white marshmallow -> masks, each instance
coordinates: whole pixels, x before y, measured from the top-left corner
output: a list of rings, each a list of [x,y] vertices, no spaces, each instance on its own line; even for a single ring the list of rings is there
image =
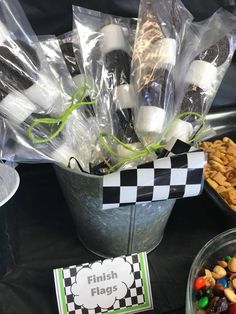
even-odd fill
[[[10,36],[10,34],[5,26],[1,21],[0,23],[0,45],[2,45],[6,39]]]
[[[157,43],[156,51],[158,63],[157,68],[163,67],[166,65],[168,65],[175,66],[176,60],[176,51],[177,47],[176,44],[176,40],[171,38],[162,38],[164,39],[160,39]]]
[[[27,98],[22,94],[20,92],[14,91],[9,94],[1,101],[0,106],[0,112],[2,113],[8,118],[16,123],[20,124],[26,120],[32,113],[36,111],[36,106]]]
[[[102,52],[104,55],[114,50],[120,50],[127,51],[128,48],[127,45],[123,31],[121,26],[114,24],[109,24],[101,29],[101,33],[103,34],[103,40],[102,38],[101,48]]]
[[[83,87],[87,82],[85,74],[79,74],[73,77],[73,79],[74,83],[76,87],[76,88],[81,87]],[[89,92],[90,92],[88,88],[87,89],[85,95],[85,97],[89,96]],[[78,99],[80,96],[81,95],[78,95]]]
[[[52,105],[56,105],[57,102],[60,102],[61,94],[60,88],[52,77],[48,76],[44,73],[40,73],[38,80],[30,87],[23,92],[30,100],[36,104],[37,104],[43,109],[47,111]]]
[[[66,166],[68,166],[70,158],[73,157],[77,158],[76,157],[76,153],[72,148],[67,145],[69,144],[64,143],[56,149],[54,150],[51,156],[51,157],[53,160]]]
[[[118,143],[116,150],[117,148],[117,153],[119,156],[120,157],[126,158],[127,157],[131,157],[138,153],[136,152],[134,152],[127,149],[123,146],[119,144]],[[141,148],[142,146],[142,144],[138,142],[138,143],[127,144],[133,149],[137,149],[137,150]]]
[[[166,113],[164,109],[153,106],[141,106],[138,113],[137,119],[135,125],[138,133],[145,135],[150,133],[159,134],[162,132],[164,124]]]
[[[196,60],[191,63],[191,64],[186,76],[186,79],[185,79],[188,84],[193,84],[199,87],[203,90],[205,91],[209,89],[215,81],[217,77],[217,69],[215,66],[208,62],[200,60]]]
[[[169,142],[171,138],[175,137],[176,138],[184,142],[188,142],[193,132],[193,128],[192,124],[186,121],[179,119],[177,120],[176,120],[170,128],[165,137],[166,141]]]
[[[123,84],[125,85],[116,86],[114,89],[114,95],[117,100],[119,105],[120,105],[120,109],[125,109],[134,108],[135,104],[135,97],[134,90],[132,86],[128,84]]]
[[[73,79],[74,83],[76,86],[77,87],[83,86],[86,82],[86,78],[85,74],[78,74],[74,76]]]

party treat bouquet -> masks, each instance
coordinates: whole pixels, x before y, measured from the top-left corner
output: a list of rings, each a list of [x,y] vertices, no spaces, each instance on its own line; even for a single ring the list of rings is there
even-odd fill
[[[194,196],[201,193],[203,168],[206,160],[205,154],[198,146],[198,140],[205,127],[205,119],[221,82],[231,62],[235,48],[234,31],[236,24],[235,17],[222,9],[218,10],[210,18],[199,23],[194,22],[192,16],[179,0],[141,0],[138,19],[118,17],[74,6],[74,30],[59,37],[51,36],[36,37],[17,1],[13,0],[1,0],[0,5],[1,11],[0,36],[0,150],[2,159],[19,162],[26,161],[42,162],[51,161],[85,175],[103,176],[103,209],[175,198]]]

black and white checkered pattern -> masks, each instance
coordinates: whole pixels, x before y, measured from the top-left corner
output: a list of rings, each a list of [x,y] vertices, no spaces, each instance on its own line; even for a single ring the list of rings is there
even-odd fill
[[[123,257],[125,261],[129,262],[131,265],[132,271],[134,275],[134,282],[132,286],[128,290],[126,296],[122,299],[115,302],[111,308],[105,309],[98,307],[94,309],[87,309],[77,305],[74,302],[74,297],[71,291],[71,287],[73,283],[74,283],[76,279],[76,275],[81,268],[85,267],[89,267],[92,265],[87,263],[80,266],[71,266],[67,268],[63,268],[64,291],[66,298],[66,303],[68,314],[96,314],[105,313],[126,307],[132,307],[133,305],[142,304],[145,302],[145,297],[143,289],[143,284],[142,277],[141,266],[138,259],[138,254],[134,254],[130,256]]]
[[[168,149],[169,156],[138,166],[135,168],[113,173],[103,177],[103,209],[115,208],[127,205],[141,204],[143,203],[174,198],[181,198],[195,196],[201,193],[203,181],[203,169],[205,162],[205,153],[201,150],[197,150],[185,143],[178,140]]]
[[[188,144],[178,139],[172,138],[167,144],[165,149],[163,149],[162,156],[165,157],[170,156],[177,155],[194,151],[202,151],[200,150],[199,150],[195,147]]]

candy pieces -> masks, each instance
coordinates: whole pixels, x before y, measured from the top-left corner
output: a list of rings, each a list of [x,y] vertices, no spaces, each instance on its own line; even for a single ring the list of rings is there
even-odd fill
[[[217,314],[223,313],[226,314],[230,313],[232,314],[236,314],[236,255],[232,257],[226,256],[217,261],[217,265],[216,265],[211,269],[213,270],[205,269],[205,276],[201,276],[197,277],[194,283],[196,305],[197,305],[196,313]]]
[[[228,286],[228,281],[224,278],[220,278],[222,279],[218,279],[217,282],[218,284],[222,284],[224,288],[227,288]]]
[[[208,304],[209,302],[209,298],[206,296],[205,296],[201,298],[198,303],[198,307],[201,309],[205,308]]]
[[[230,256],[225,256],[224,259],[227,263],[228,262],[230,261],[232,257]]]
[[[204,287],[205,287],[206,282],[204,277],[201,276],[199,277],[195,280],[194,286],[195,290],[199,290]]]

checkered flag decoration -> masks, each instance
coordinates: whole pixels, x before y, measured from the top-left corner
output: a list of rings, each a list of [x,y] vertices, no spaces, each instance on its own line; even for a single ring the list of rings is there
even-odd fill
[[[161,200],[181,198],[196,196],[201,193],[203,185],[203,170],[206,160],[205,152],[176,139],[170,143],[162,153],[166,157],[158,159],[154,161],[143,164],[131,169],[116,172],[103,177],[103,209],[115,208],[128,205],[141,204]]]
[[[125,297],[121,299],[116,299],[115,303],[109,308],[105,309],[98,306],[92,309],[86,309],[85,307],[77,305],[74,301],[74,297],[75,297],[72,293],[71,287],[75,282],[77,273],[83,268],[87,267],[91,267],[92,264],[86,263],[79,266],[72,266],[61,269],[54,270],[54,275],[56,287],[57,290],[60,284],[63,288],[63,297],[65,298],[63,310],[59,313],[76,314],[90,314],[113,313],[117,311],[123,310],[123,313],[133,313],[133,307],[137,308],[148,309],[152,309],[153,306],[150,288],[150,281],[147,263],[147,258],[146,253],[142,253],[136,254],[136,253],[129,256],[123,256],[122,258],[131,265],[131,271],[134,276],[134,281],[131,287],[127,291]],[[145,269],[142,268],[139,258],[140,254],[145,262]],[[58,280],[56,275],[57,271],[61,271],[61,280]],[[146,285],[149,289],[144,290],[144,280]],[[58,298],[58,304],[60,310],[60,302]],[[57,281],[61,281],[59,285]],[[57,293],[58,296],[58,290]]]

